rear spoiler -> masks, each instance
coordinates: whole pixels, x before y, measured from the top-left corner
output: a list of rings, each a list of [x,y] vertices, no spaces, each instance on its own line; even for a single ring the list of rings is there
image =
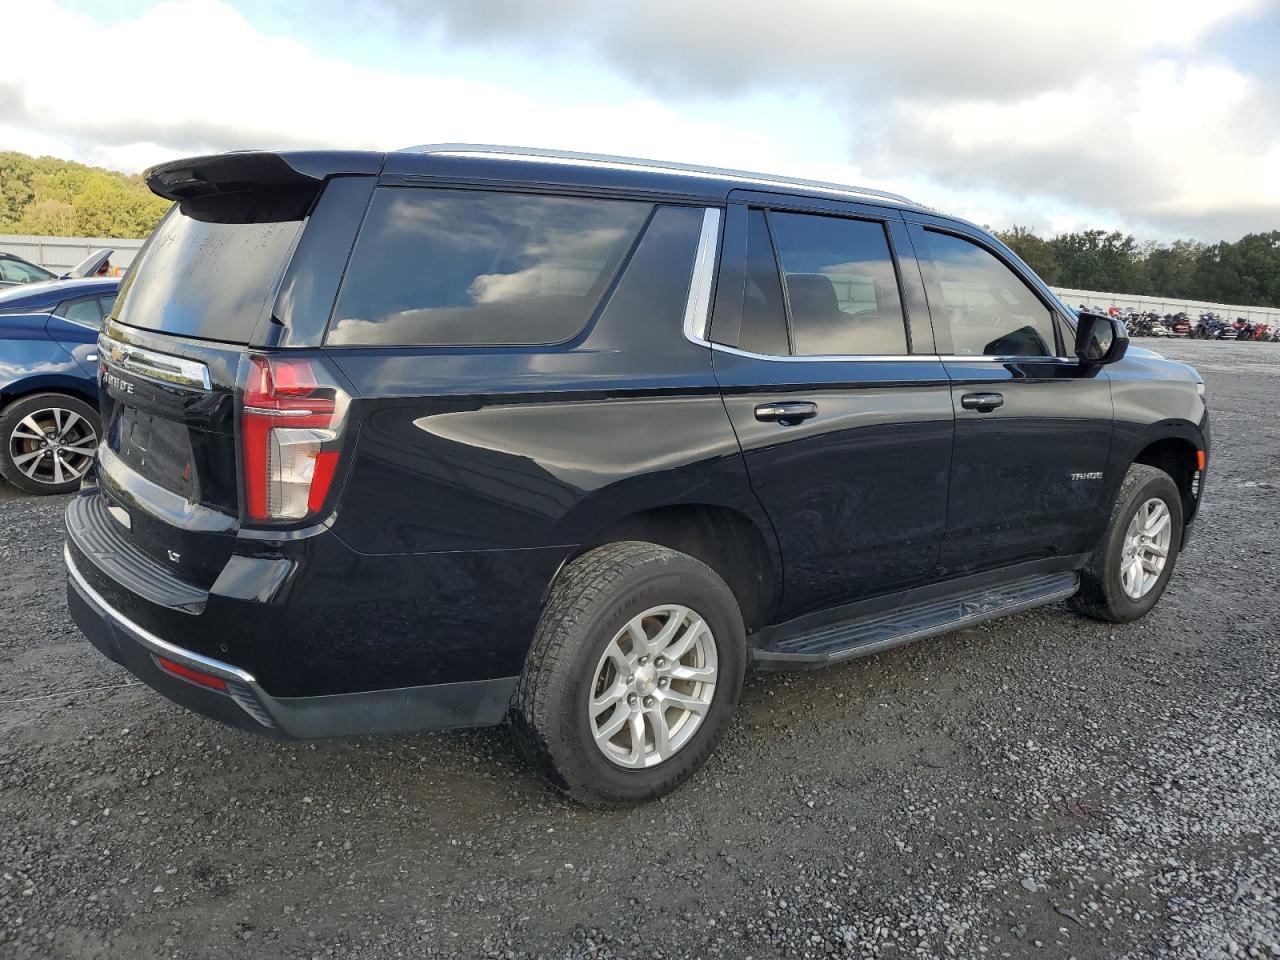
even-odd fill
[[[369,151],[241,151],[176,160],[154,166],[144,173],[145,184],[158,196],[175,201],[268,188],[318,188],[326,178],[337,175],[378,175],[386,155]]]

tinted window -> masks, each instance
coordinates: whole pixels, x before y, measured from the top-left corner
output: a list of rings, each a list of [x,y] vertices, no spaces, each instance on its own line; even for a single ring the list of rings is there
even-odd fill
[[[36,266],[18,261],[10,260],[0,260],[0,279],[16,283],[39,282],[54,279],[54,274]]]
[[[853,355],[904,354],[908,352],[903,311],[885,229],[882,223],[824,216],[774,212],[770,216],[786,285],[794,350],[796,355]]]
[[[109,310],[104,310],[102,299],[98,297],[89,297],[66,302],[60,305],[56,313],[68,320],[92,328],[100,328],[103,320]]]
[[[650,204],[627,201],[417,188],[380,188],[375,192],[340,291],[328,337],[328,343],[428,345],[551,343],[566,340],[582,329],[651,210]]]
[[[248,193],[184,202],[171,210],[155,231],[120,289],[119,322],[181,336],[237,343],[248,343],[258,322],[271,305],[276,284],[303,224],[296,203],[284,193]]]
[[[704,214],[704,208],[694,207],[659,206],[656,210],[640,241],[613,289],[592,336],[592,345],[599,344],[602,349],[617,348],[637,354],[641,351],[664,353],[672,349],[672,335],[677,336],[683,322]]]
[[[790,353],[780,278],[764,211],[752,209],[749,213],[747,261],[742,320],[738,345],[741,349],[767,355],[786,355]]]
[[[944,309],[949,320],[954,353],[958,355],[1051,356],[1056,354],[1054,330],[1050,311],[1019,276],[991,253],[973,242],[954,235],[925,231],[935,265]]]

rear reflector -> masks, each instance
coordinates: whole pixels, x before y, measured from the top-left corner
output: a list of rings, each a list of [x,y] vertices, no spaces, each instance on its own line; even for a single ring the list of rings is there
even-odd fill
[[[226,692],[226,683],[222,678],[189,667],[158,655],[153,656],[159,668],[172,675],[204,687],[221,692]]]
[[[1197,470],[1202,471],[1206,469],[1206,452],[1203,450],[1197,450]]]

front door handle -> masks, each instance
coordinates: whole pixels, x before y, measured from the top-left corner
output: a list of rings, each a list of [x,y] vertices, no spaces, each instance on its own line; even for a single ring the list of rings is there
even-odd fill
[[[983,412],[989,412],[1003,405],[1004,401],[1002,394],[996,393],[971,393],[961,396],[961,406],[965,409]]]
[[[776,402],[759,404],[755,408],[755,416],[757,420],[764,422],[775,422],[788,426],[816,416],[818,407],[814,402]]]

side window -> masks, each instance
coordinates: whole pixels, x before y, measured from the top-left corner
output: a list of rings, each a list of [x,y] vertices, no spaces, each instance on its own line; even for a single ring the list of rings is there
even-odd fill
[[[117,298],[117,294],[111,294],[99,298],[102,315],[103,319],[110,315],[114,307]]]
[[[771,213],[770,217],[782,267],[790,311],[792,337],[795,355],[895,355],[908,353],[905,323],[896,274],[883,223],[809,214]]]
[[[954,353],[958,355],[1020,356],[1054,356],[1057,351],[1051,312],[1019,276],[990,252],[972,241],[953,235],[927,230],[928,243],[937,274],[944,310],[949,320]]]
[[[652,204],[630,201],[444,189],[383,187],[376,190],[354,248],[338,297],[327,339],[329,344],[424,345],[546,344],[567,340],[585,326],[602,294],[651,212]]]
[[[0,277],[7,281],[18,283],[39,282],[54,279],[55,275],[36,266],[17,261],[5,260],[0,262]]]
[[[97,329],[101,327],[105,314],[102,308],[102,299],[98,297],[90,297],[69,301],[64,301],[55,312],[59,316],[86,327]]]
[[[741,349],[765,355],[786,355],[790,353],[785,310],[777,264],[764,210],[749,210],[747,259],[742,321],[738,345]]]

